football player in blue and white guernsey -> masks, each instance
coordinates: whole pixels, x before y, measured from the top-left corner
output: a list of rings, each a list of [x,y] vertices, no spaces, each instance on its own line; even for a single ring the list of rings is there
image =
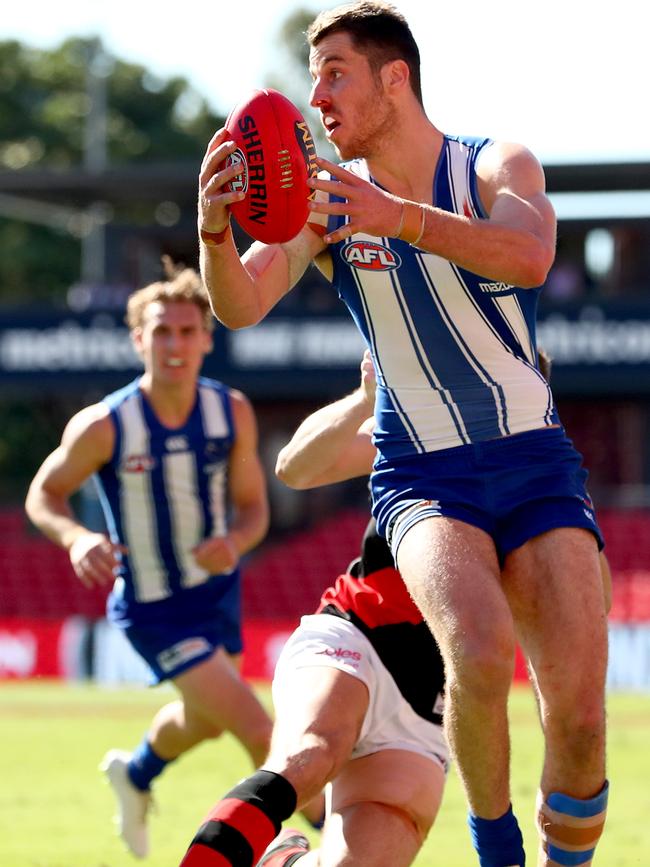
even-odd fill
[[[151,783],[170,762],[204,740],[229,730],[239,739],[256,767],[266,757],[272,728],[270,718],[237,671],[242,650],[239,561],[265,536],[269,519],[266,484],[257,449],[257,423],[249,400],[240,392],[199,374],[205,355],[211,351],[214,322],[204,285],[196,271],[186,270],[170,279],[140,289],[128,299],[127,320],[136,349],[144,363],[144,373],[128,385],[77,413],[66,425],[60,446],[43,462],[30,487],[26,505],[31,520],[53,541],[68,550],[75,573],[85,586],[113,584],[107,607],[109,620],[121,629],[151,670],[152,682],[172,681],[180,697],[160,708],[140,744],[132,753],[111,749],[102,765],[117,797],[119,830],[131,853],[143,858],[149,850],[147,815],[151,802]],[[91,475],[96,480],[109,533],[91,531],[80,522],[71,509],[69,499]]]
[[[403,16],[391,4],[361,0],[320,13],[308,29],[313,105],[343,165],[320,159],[308,221],[297,237],[280,246],[256,243],[240,258],[228,231],[228,205],[242,194],[223,191],[236,169],[221,167],[234,145],[223,130],[214,137],[200,171],[199,208],[202,271],[216,316],[231,329],[258,323],[314,261],[336,287],[365,339],[377,371],[374,440],[378,453],[371,480],[374,516],[393,553],[397,567],[441,647],[447,674],[446,730],[468,802],[470,831],[481,867],[521,867],[525,859],[522,836],[511,805],[507,703],[519,637],[538,697],[545,747],[539,790],[540,867],[591,863],[605,820],[608,791],[605,769],[605,690],[607,627],[599,560],[602,539],[586,489],[582,460],[563,430],[548,383],[539,372],[535,334],[536,302],[555,255],[556,222],[539,160],[523,145],[444,133],[429,120],[422,103],[419,49]],[[452,87],[454,77],[441,68],[435,87]]]

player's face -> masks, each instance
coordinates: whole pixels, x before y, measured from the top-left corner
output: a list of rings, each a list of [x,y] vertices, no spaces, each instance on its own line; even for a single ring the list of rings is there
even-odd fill
[[[205,329],[202,313],[195,304],[188,302],[152,302],[144,311],[142,327],[134,332],[134,343],[143,359],[146,373],[150,375],[153,381],[170,384],[195,380],[199,374],[205,354],[212,349],[212,339],[210,333]]]
[[[395,111],[384,91],[382,81],[372,72],[367,56],[354,48],[351,37],[346,33],[335,33],[321,40],[310,52],[310,70],[313,82],[309,103],[320,112],[321,121],[328,139],[334,146],[343,160],[361,157],[370,158],[380,150],[382,144],[395,128]]]

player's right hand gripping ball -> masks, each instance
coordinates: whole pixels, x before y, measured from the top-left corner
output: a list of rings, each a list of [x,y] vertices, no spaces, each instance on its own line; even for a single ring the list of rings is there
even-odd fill
[[[254,239],[267,243],[283,243],[295,237],[303,227],[309,214],[307,201],[315,194],[307,185],[307,179],[317,174],[315,146],[308,125],[295,105],[281,93],[273,89],[255,90],[250,97],[235,107],[228,117],[225,126],[238,148],[228,157],[226,164],[240,163],[244,166],[241,174],[224,187],[228,190],[242,191],[246,194],[244,199],[231,205],[230,210],[241,227]]]

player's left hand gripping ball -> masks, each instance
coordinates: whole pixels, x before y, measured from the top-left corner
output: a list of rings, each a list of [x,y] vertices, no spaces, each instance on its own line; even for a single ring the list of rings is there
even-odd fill
[[[254,239],[267,243],[283,243],[295,237],[303,227],[309,214],[308,201],[315,193],[307,185],[308,178],[317,175],[315,146],[308,125],[295,105],[281,93],[271,89],[255,90],[250,97],[235,107],[228,117],[225,126],[238,148],[227,158],[226,166],[236,162],[243,164],[243,171],[224,187],[227,191],[242,191],[246,195],[242,200],[231,205],[230,210],[241,227]]]

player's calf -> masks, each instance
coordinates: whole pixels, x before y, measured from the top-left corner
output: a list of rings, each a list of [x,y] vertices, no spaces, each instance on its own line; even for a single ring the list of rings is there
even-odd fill
[[[193,840],[182,862],[180,867],[250,867],[258,862],[267,846],[279,833],[282,822],[294,812],[297,800],[295,789],[284,777],[269,771],[258,771],[239,784],[214,806]]]

